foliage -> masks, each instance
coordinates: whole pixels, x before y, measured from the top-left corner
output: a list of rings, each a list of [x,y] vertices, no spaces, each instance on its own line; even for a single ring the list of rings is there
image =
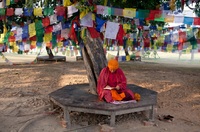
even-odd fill
[[[108,6],[110,6],[118,8],[131,8],[144,9],[151,10],[156,9],[159,4],[161,4],[161,1],[159,0],[108,0]],[[98,0],[98,3],[103,5],[104,3],[104,1],[102,0]]]

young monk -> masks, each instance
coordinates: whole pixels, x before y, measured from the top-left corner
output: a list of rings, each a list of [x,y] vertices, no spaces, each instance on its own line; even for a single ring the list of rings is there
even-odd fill
[[[133,100],[135,99],[134,96],[133,92],[131,90],[127,89],[127,85],[126,78],[123,72],[119,67],[118,61],[114,59],[110,59],[112,60],[109,60],[108,65],[107,67],[103,68],[100,74],[98,79],[97,90],[100,100],[104,99],[107,102],[111,103],[114,101],[124,101]]]

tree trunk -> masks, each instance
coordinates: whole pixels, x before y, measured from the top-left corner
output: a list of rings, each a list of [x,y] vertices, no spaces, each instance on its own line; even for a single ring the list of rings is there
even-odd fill
[[[91,37],[87,31],[87,35],[84,48],[82,48],[82,51],[84,63],[87,71],[87,74],[90,86],[90,90],[89,91],[94,94],[97,94],[96,85],[97,87],[97,82],[99,75],[101,71],[107,64],[107,62],[103,47],[102,42],[100,39],[100,38],[95,39],[91,38]]]
[[[48,47],[46,47],[46,50],[49,57],[49,59],[53,59],[54,57],[54,56],[51,49]]]

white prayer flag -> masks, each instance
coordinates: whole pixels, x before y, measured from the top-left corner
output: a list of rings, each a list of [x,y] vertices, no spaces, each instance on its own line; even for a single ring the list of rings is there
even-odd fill
[[[61,30],[61,37],[67,39],[69,38],[68,33],[69,35],[70,29],[66,28],[66,29]]]
[[[105,37],[105,38],[116,39],[117,34],[119,30],[119,23],[111,22],[108,21],[106,26]]]
[[[62,26],[61,22],[55,25],[53,25],[53,32],[58,32],[56,31],[62,30]]]
[[[81,19],[81,21],[80,25],[82,26],[89,27],[93,27],[92,13],[89,13]]]
[[[23,9],[21,8],[15,8],[15,15],[22,15],[23,13]]]
[[[49,17],[50,21],[50,25],[56,23],[57,21],[57,15],[55,14],[50,16]]]

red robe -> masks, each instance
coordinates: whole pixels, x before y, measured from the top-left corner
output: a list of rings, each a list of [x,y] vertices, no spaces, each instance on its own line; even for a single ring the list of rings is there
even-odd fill
[[[106,68],[103,68],[98,79],[97,90],[99,97],[100,100],[105,99],[107,103],[108,102],[112,102],[114,101],[112,97],[111,91],[110,90],[106,90],[104,89],[108,84],[111,87],[116,87],[117,85],[121,88],[120,89],[116,91],[120,94],[120,93],[124,92],[126,96],[124,100],[134,100],[134,96],[133,92],[129,89],[128,90],[127,85],[126,78],[123,72],[119,67],[115,72],[111,73],[108,67],[104,67]]]

